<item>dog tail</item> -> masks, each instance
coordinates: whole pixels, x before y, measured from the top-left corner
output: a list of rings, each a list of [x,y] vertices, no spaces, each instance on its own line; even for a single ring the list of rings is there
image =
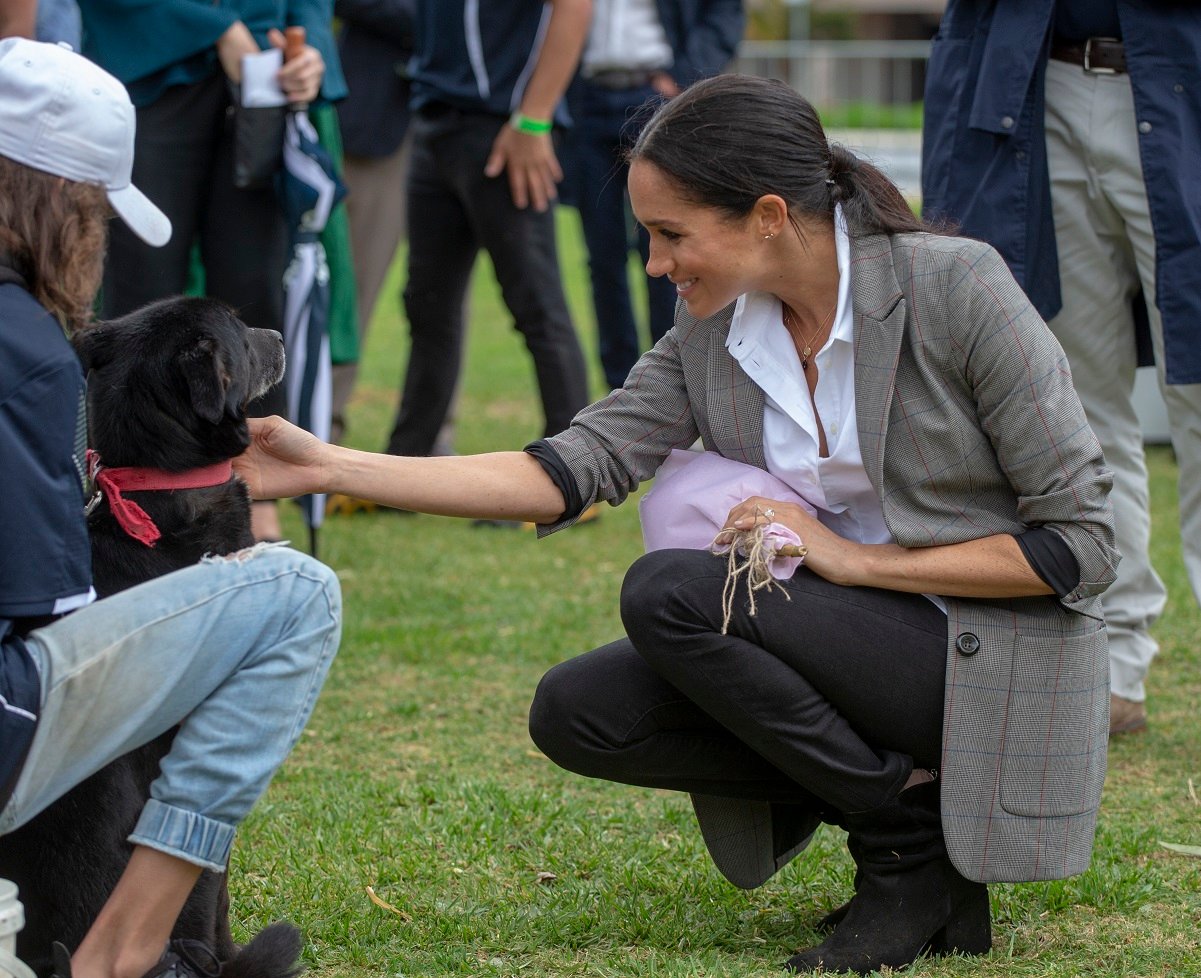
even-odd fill
[[[221,978],[296,978],[304,969],[299,959],[303,942],[301,932],[294,925],[284,922],[276,922],[265,928],[239,949],[233,957],[224,963],[221,972]]]

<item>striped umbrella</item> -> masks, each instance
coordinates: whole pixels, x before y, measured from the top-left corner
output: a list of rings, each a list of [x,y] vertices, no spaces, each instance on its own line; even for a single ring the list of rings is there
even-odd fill
[[[319,236],[336,204],[345,196],[346,188],[338,176],[333,159],[320,144],[315,130],[305,111],[290,111],[287,115],[283,168],[280,178],[280,198],[292,234],[293,254],[284,278],[285,298],[284,337],[287,359],[285,382],[290,419],[326,442],[330,437],[332,393],[328,325],[330,297],[329,269]],[[325,495],[308,495],[298,500],[310,531],[311,551],[316,554],[317,530],[324,517]]]

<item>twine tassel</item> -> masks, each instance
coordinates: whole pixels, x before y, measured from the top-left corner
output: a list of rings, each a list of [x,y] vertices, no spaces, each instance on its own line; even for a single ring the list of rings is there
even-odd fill
[[[782,592],[786,600],[792,600],[787,590],[777,583],[770,570],[770,562],[776,555],[776,551],[765,539],[768,526],[761,524],[745,531],[725,530],[710,544],[710,552],[720,556],[724,544],[719,544],[718,539],[730,533],[730,541],[727,559],[727,574],[723,589],[722,600],[723,620],[721,635],[727,635],[739,578],[745,575],[749,602],[749,616],[755,617],[757,609],[755,593],[760,590],[776,588]],[[739,555],[745,555],[745,559],[739,560]]]

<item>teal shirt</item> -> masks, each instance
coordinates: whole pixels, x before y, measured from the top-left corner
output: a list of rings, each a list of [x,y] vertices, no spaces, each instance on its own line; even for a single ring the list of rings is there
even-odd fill
[[[303,25],[308,43],[320,51],[326,66],[320,97],[327,102],[342,99],[346,92],[331,28],[333,0],[89,0],[79,0],[83,23],[83,53],[125,84],[135,105],[144,107],[157,99],[168,86],[193,83],[220,69],[214,43],[235,22],[241,19],[263,49],[268,48],[268,29]]]

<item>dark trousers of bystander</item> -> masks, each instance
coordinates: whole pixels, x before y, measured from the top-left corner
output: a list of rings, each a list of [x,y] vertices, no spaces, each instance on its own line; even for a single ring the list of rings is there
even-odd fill
[[[650,252],[647,231],[635,225],[628,203],[627,186],[628,166],[623,157],[660,98],[648,84],[634,88],[611,89],[578,77],[569,92],[574,124],[569,136],[577,202],[589,258],[593,302],[596,316],[599,357],[608,387],[621,387],[642,351],[633,304],[629,265],[631,246],[636,242],[644,264]],[[648,317],[651,343],[657,342],[673,325],[676,296],[674,285],[665,277],[653,278],[644,274],[648,303]]]
[[[489,254],[506,304],[532,357],[548,435],[562,431],[588,402],[586,367],[562,288],[556,246],[553,210],[517,209],[512,200],[506,174],[488,179],[483,171],[495,137],[506,121],[493,115],[465,112],[437,103],[420,109],[409,127],[412,146],[408,185],[409,258],[404,300],[410,326],[411,346],[400,406],[387,451],[399,455],[430,455],[451,404],[461,366],[464,330],[463,303],[476,257],[481,248]]]

